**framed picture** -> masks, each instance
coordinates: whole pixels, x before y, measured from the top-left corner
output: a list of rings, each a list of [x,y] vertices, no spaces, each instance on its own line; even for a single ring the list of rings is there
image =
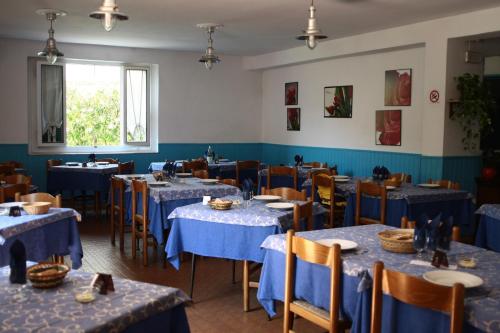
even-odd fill
[[[375,135],[376,145],[382,145],[401,146],[401,123],[402,125],[401,117],[402,113],[401,110],[377,110],[376,113]]]
[[[411,106],[412,77],[412,69],[399,69],[397,70],[389,70],[385,72],[385,106]]]
[[[289,83],[285,83],[285,105],[298,105],[298,82],[287,82]]]
[[[300,108],[287,108],[287,130],[290,131],[300,131]]]
[[[347,86],[333,86],[324,88],[324,118],[352,118],[353,90],[353,85]]]

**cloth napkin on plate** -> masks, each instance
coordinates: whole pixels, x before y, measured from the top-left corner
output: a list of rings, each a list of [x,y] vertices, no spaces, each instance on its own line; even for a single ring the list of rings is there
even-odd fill
[[[245,200],[249,200],[250,198],[250,193],[254,192],[253,191],[253,181],[249,178],[247,178],[243,180],[242,185],[242,191],[243,199]]]

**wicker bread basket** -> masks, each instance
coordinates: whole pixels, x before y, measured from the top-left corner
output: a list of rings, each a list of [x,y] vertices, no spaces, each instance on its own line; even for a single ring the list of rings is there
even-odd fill
[[[232,200],[215,199],[209,201],[208,204],[211,208],[218,210],[229,210],[231,207],[233,203]]]
[[[40,263],[27,268],[27,276],[31,283],[34,288],[40,288],[44,289],[56,287],[62,283],[66,275],[70,270],[68,266],[62,264],[50,263]]]
[[[415,253],[415,250],[413,246],[413,239],[414,229],[392,229],[390,230],[386,230],[378,233],[378,236],[381,243],[382,248],[390,252],[401,253]]]
[[[34,202],[30,203],[23,204],[23,208],[28,214],[33,215],[39,215],[48,213],[49,210],[52,204],[53,203],[47,202]]]

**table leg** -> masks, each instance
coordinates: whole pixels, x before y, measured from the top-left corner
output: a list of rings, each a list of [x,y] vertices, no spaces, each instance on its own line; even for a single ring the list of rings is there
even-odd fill
[[[190,293],[190,297],[192,300],[193,296],[194,284],[195,276],[196,260],[196,256],[193,252],[192,254],[192,258],[191,273],[191,278]]]
[[[249,282],[249,262],[245,259],[243,262],[243,310],[246,312],[250,311],[249,310]]]
[[[100,193],[99,191],[95,191],[95,211],[96,219],[100,219],[101,212],[100,209],[101,209],[100,204]]]

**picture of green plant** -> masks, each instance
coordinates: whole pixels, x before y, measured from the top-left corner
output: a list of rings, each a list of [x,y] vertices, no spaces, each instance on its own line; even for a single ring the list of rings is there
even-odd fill
[[[324,88],[324,118],[352,118],[353,90],[353,85],[349,86],[333,86]]]
[[[300,131],[300,108],[287,108],[287,130],[290,131]]]

